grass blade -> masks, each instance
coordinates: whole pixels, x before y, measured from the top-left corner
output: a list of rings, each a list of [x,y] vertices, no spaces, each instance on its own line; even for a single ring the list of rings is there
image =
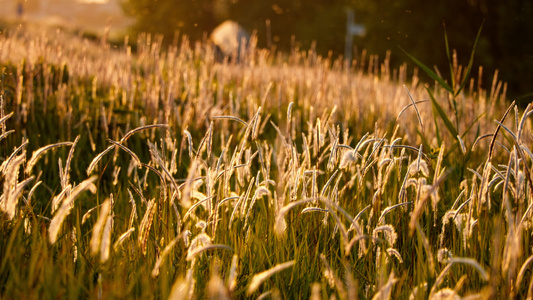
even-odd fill
[[[400,47],[401,50],[418,66],[428,75],[437,82],[444,88],[449,92],[453,94],[454,93],[453,88],[449,85],[439,76],[433,71],[413,56],[407,52],[407,51]]]
[[[254,293],[261,284],[263,282],[270,277],[276,273],[277,273],[294,265],[296,261],[293,260],[283,263],[277,265],[272,268],[257,274],[253,276],[247,292],[248,295]]]
[[[479,29],[475,39],[473,48],[470,57],[467,68],[460,86],[454,94],[454,96],[457,96],[462,90],[468,81],[468,79],[472,69],[474,58],[475,53],[481,33],[483,27],[483,23]]]
[[[438,103],[429,88],[425,87],[429,95],[434,109],[438,114],[438,115],[443,121],[445,126],[453,137],[459,136],[457,130],[449,119],[447,115],[443,109]]]

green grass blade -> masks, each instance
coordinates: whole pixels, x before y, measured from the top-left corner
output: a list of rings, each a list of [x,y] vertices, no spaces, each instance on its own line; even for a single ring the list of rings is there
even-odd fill
[[[467,68],[460,86],[454,95],[457,96],[462,90],[468,81],[469,75],[470,75],[473,64],[475,52],[478,44],[481,33],[483,26],[483,22],[479,29],[475,39],[473,47]]]
[[[443,24],[444,30],[444,36],[446,53],[449,65],[450,72],[450,76],[452,84],[451,87],[454,88],[455,88],[455,79],[453,65],[452,58],[450,52],[449,44],[446,30],[445,23]]]
[[[481,118],[482,117],[485,115],[485,112],[484,112],[480,114],[469,126],[461,136],[463,139],[466,135],[473,127]]]
[[[438,113],[439,117],[443,120],[444,124],[452,136],[455,137],[458,135],[457,129],[455,128],[453,124],[449,119],[443,109],[438,103],[429,88],[425,87],[430,97],[434,110]]]
[[[439,128],[438,123],[436,118],[434,118],[434,121],[433,119],[435,126],[435,133],[438,145],[441,145],[442,143],[442,139],[441,137]]]
[[[433,71],[417,59],[402,48],[400,47],[401,50],[418,66],[425,72],[433,79],[436,81],[444,88],[449,92],[453,94],[454,93],[453,88],[449,85],[440,77]]]

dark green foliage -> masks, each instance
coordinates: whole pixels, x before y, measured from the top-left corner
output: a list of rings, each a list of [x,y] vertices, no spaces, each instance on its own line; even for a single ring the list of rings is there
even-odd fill
[[[479,41],[476,64],[472,69],[476,78],[478,66],[483,66],[487,74],[492,74],[496,69],[500,70],[500,78],[508,84],[508,91],[511,98],[520,97],[521,104],[527,104],[532,89],[533,47],[533,32],[528,29],[533,27],[533,3],[526,0],[498,1],[494,0],[466,1],[462,0],[438,1],[402,0],[398,1],[378,0],[357,1],[345,0],[332,2],[323,0],[304,1],[300,0],[283,1],[271,0],[263,1],[195,0],[178,1],[168,0],[127,0],[124,5],[126,11],[137,19],[133,32],[148,32],[165,34],[167,43],[171,43],[176,31],[189,36],[194,40],[201,39],[217,25],[227,19],[235,20],[250,31],[257,30],[260,48],[274,46],[279,50],[288,52],[295,46],[309,50],[314,40],[319,54],[326,55],[330,50],[335,56],[343,54],[346,23],[346,12],[348,8],[355,10],[355,21],[366,26],[366,36],[355,38],[356,56],[363,48],[384,58],[387,50],[392,49],[392,66],[397,67],[406,60],[405,56],[395,49],[400,46],[422,61],[431,61],[443,74],[447,73],[448,61],[440,38],[444,23],[451,39],[450,49],[456,49],[460,60],[466,59],[472,47],[472,39],[481,24],[485,23],[485,30]],[[489,89],[492,79],[487,77],[482,79],[485,88]],[[265,23],[270,19],[270,29]]]

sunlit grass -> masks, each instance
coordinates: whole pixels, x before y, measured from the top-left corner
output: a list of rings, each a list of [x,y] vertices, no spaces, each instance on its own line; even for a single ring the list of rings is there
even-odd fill
[[[4,298],[256,298],[261,296],[287,299],[316,297],[400,299],[422,299],[450,295],[491,298],[532,296],[531,265],[532,164],[530,106],[523,110],[505,101],[505,86],[495,76],[487,91],[482,82],[471,81],[455,96],[436,85],[423,85],[417,76],[407,77],[407,66],[391,71],[387,60],[361,53],[351,66],[338,59],[295,49],[287,57],[256,48],[253,43],[241,53],[239,63],[229,60],[218,62],[209,44],[190,42],[185,38],[167,49],[161,49],[159,37],[141,36],[134,54],[127,44],[116,50],[104,42],[97,44],[60,32],[40,33],[21,29],[0,33],[1,103],[0,124],[2,196],[0,203],[0,295]]]

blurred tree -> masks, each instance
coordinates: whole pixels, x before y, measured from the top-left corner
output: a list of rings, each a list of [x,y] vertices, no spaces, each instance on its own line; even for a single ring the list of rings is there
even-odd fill
[[[484,24],[475,59],[475,66],[483,65],[485,72],[485,88],[490,87],[491,79],[487,77],[496,69],[500,69],[500,78],[509,83],[509,94],[511,98],[532,91],[533,71],[533,17],[533,0],[458,0],[436,1],[414,0],[264,0],[260,1],[236,0],[124,0],[124,10],[137,20],[133,32],[143,31],[166,34],[166,42],[171,42],[175,31],[188,35],[193,39],[201,39],[204,33],[209,33],[219,24],[228,19],[236,21],[251,32],[256,29],[260,48],[274,44],[277,50],[288,51],[292,45],[292,35],[299,49],[308,49],[316,40],[316,52],[325,55],[331,50],[335,56],[344,53],[344,41],[346,26],[346,12],[348,8],[355,10],[355,21],[366,26],[366,36],[355,38],[355,44],[359,50],[366,48],[370,53],[379,54],[382,59],[387,50],[392,50],[391,65],[396,67],[408,59],[398,45],[428,65],[436,65],[445,76],[448,71],[444,42],[444,23],[451,48],[457,50],[459,63],[467,64],[477,31]],[[268,19],[271,26],[266,26]]]
[[[178,1],[170,0],[124,0],[122,5],[125,13],[135,18],[136,22],[132,27],[131,30],[134,35],[140,32],[156,33],[164,35],[166,44],[171,42],[176,31],[187,35],[194,40],[201,39],[204,32],[209,32],[215,28],[218,22],[215,17],[215,0],[182,0]]]
[[[408,59],[398,48],[398,45],[409,52],[426,64],[437,66],[444,75],[448,72],[444,41],[444,23],[451,49],[457,49],[459,63],[467,64],[476,34],[483,23],[483,31],[476,51],[475,65],[482,65],[485,71],[484,88],[490,88],[491,80],[488,76],[493,74],[496,69],[501,70],[498,77],[509,84],[508,96],[514,99],[523,94],[533,91],[533,72],[529,71],[533,68],[533,9],[533,2],[526,0],[511,0],[507,1],[489,0],[455,0],[439,1],[397,0],[393,2],[384,0],[363,1],[359,0],[352,3],[359,21],[367,27],[367,36],[359,39],[359,43],[371,52],[383,55],[388,49],[392,50],[393,66]],[[523,104],[532,98],[518,99]]]
[[[241,0],[232,0],[229,5],[230,17],[240,23],[246,28],[256,29],[259,40],[259,44],[265,46],[271,41],[279,50],[287,51],[293,46],[297,46],[303,49],[308,49],[315,40],[316,42],[316,49],[319,53],[326,54],[331,50],[336,54],[343,54],[346,23],[346,10],[349,6],[350,0],[340,0],[336,1],[322,0],[307,1],[303,0],[292,0],[288,1],[268,0],[254,2]],[[291,46],[293,36],[296,44]],[[270,28],[267,28],[267,19],[270,23]],[[267,40],[270,35],[272,40]]]

